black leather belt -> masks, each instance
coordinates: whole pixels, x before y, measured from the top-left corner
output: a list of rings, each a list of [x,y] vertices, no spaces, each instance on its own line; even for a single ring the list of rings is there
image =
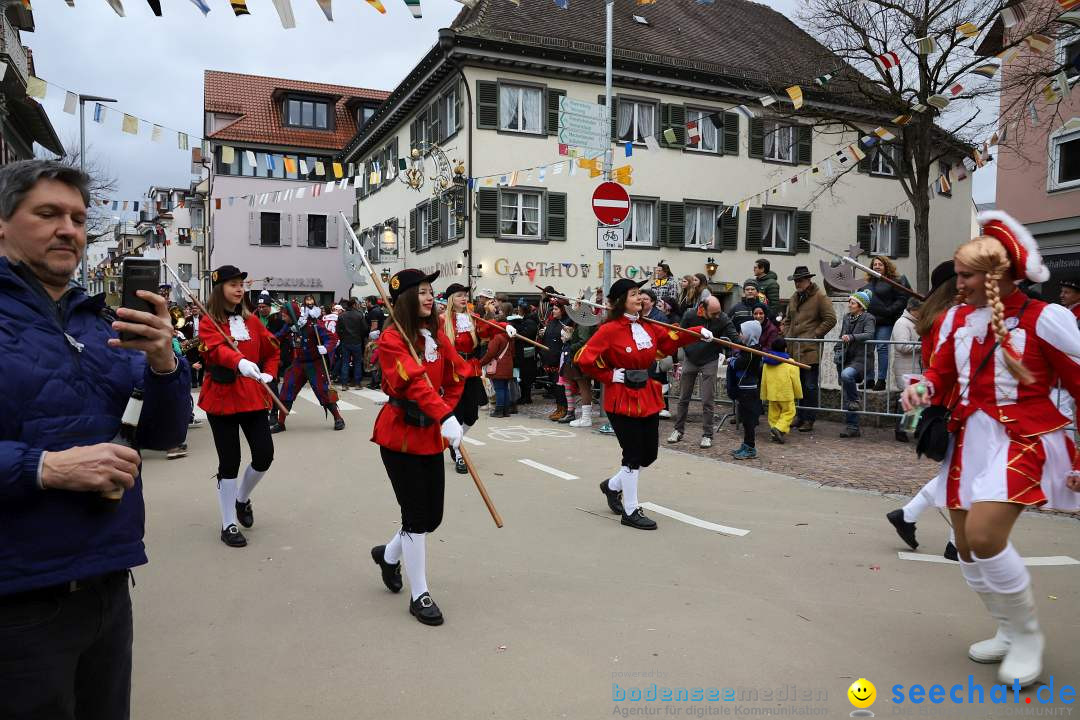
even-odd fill
[[[473,351],[466,353],[459,353],[463,359],[467,360],[476,359],[483,357],[483,352],[481,347],[476,347]]]
[[[406,424],[422,428],[433,425],[437,422],[424,413],[416,402],[395,397],[390,397],[387,403],[402,410]]]
[[[0,596],[0,606],[62,597],[90,587],[102,586],[115,581],[123,582],[128,574],[128,570],[120,570],[88,578],[68,581],[63,583]]]
[[[624,383],[627,387],[635,389],[643,388],[647,385],[649,378],[648,370],[634,369],[626,369],[624,372]]]
[[[220,384],[230,384],[236,381],[237,375],[237,371],[228,367],[217,365],[210,365],[206,368],[209,373],[213,381]]]

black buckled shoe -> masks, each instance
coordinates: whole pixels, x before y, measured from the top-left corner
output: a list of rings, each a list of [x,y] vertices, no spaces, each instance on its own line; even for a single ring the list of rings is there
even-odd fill
[[[624,515],[624,509],[621,502],[621,492],[609,489],[609,480],[604,480],[599,486],[601,491],[605,496],[610,510],[613,514]]]
[[[251,499],[244,502],[236,501],[235,506],[238,522],[245,528],[251,528],[253,525],[253,512]]]
[[[346,425],[344,419],[336,419],[334,423],[333,430],[338,431],[345,429]]]
[[[913,550],[918,549],[918,543],[916,539],[916,524],[907,522],[904,520],[902,508],[887,513],[886,518],[893,525],[901,539]]]
[[[468,474],[469,470],[463,457],[459,453],[455,460],[455,469],[458,474]]]
[[[426,592],[410,602],[409,612],[422,623],[426,625],[436,626],[444,623],[443,615],[428,593]]]
[[[621,520],[621,524],[638,529],[647,530],[654,530],[658,528],[656,522],[644,515],[642,510],[639,506],[634,512],[629,515],[623,514]]]
[[[229,526],[221,530],[221,541],[229,547],[245,547],[247,544],[246,538],[235,524],[230,524]]]
[[[955,562],[959,561],[958,551],[955,545],[952,541],[948,541],[943,554],[945,559]]]
[[[392,564],[385,561],[385,545],[380,545],[371,548],[371,555],[374,562],[380,567],[383,581],[385,585],[392,593],[399,593],[403,586],[401,574],[401,562]]]
[[[286,430],[286,425],[275,422],[270,425],[270,430],[271,434],[275,434],[287,431]]]

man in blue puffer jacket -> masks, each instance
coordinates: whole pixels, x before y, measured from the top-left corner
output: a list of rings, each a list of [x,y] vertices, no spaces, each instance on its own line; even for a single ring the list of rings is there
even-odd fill
[[[132,622],[127,570],[147,562],[143,544],[144,512],[138,452],[113,443],[127,402],[136,386],[144,391],[136,444],[147,449],[167,449],[181,442],[189,417],[189,367],[171,351],[172,328],[164,299],[150,292],[141,295],[153,305],[155,314],[120,309],[115,318],[99,297],[91,297],[70,282],[86,249],[87,175],[54,161],[31,160],[0,167],[0,718],[129,718]],[[120,486],[126,490],[114,509],[105,509],[101,492]],[[120,342],[120,330],[132,332],[137,339]]]

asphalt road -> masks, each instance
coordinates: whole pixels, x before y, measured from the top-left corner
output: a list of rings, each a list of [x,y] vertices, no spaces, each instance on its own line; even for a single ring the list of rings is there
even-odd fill
[[[506,525],[496,530],[469,477],[456,475],[448,461],[445,523],[428,541],[428,583],[447,620],[442,627],[424,627],[407,613],[408,594],[385,591],[368,549],[387,540],[398,526],[398,509],[369,433],[379,407],[370,395],[345,392],[347,429],[336,433],[313,401],[299,399],[286,434],[276,436],[276,462],[254,496],[255,523],[245,549],[229,549],[219,541],[214,452],[208,427],[191,430],[189,457],[172,461],[150,454],[145,461],[149,566],[136,570],[133,717],[160,720],[200,718],[596,718],[642,714],[688,717],[754,715],[845,717],[853,710],[846,691],[860,677],[877,685],[876,716],[1009,717],[1023,712],[1076,711],[1078,705],[1042,705],[1034,689],[992,704],[996,668],[967,660],[966,645],[992,635],[993,623],[952,564],[901,559],[902,545],[882,516],[900,502],[877,494],[826,488],[772,473],[662,449],[657,464],[642,472],[641,499],[690,517],[678,520],[652,511],[660,530],[648,533],[624,527],[610,514],[596,485],[618,467],[615,439],[527,418],[482,419],[468,448]],[[1047,644],[1044,679],[1054,676],[1054,698],[1064,686],[1080,684],[1080,564],[1031,567]],[[1023,556],[1080,556],[1080,524],[1070,518],[1025,516],[1012,538]],[[919,525],[927,558],[941,551],[948,529],[933,511]],[[913,704],[906,695],[913,684],[945,686],[945,702]],[[657,696],[686,689],[688,701],[632,702],[636,690],[650,697],[654,683]],[[985,686],[984,704],[969,704],[969,682]],[[956,683],[964,704],[950,703],[947,690]]]

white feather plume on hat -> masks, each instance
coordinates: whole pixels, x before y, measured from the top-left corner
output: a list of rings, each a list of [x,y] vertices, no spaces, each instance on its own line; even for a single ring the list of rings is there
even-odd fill
[[[1024,277],[1033,282],[1044,282],[1050,279],[1050,272],[1044,263],[1037,242],[1026,227],[1006,212],[999,210],[987,210],[979,213],[976,218],[981,230],[986,224],[995,221],[1000,222],[1023,247],[1027,254],[1023,267]],[[1017,261],[1007,243],[1004,248],[1013,260]]]

